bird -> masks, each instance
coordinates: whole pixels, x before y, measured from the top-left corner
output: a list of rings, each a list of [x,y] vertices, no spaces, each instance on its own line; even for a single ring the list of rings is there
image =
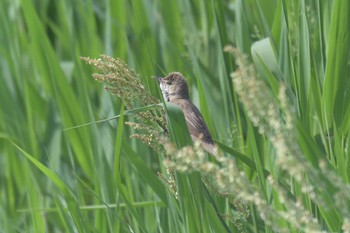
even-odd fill
[[[193,141],[199,140],[203,149],[213,155],[217,154],[217,149],[214,144],[212,137],[202,115],[197,107],[192,102],[189,95],[188,85],[186,79],[181,73],[177,72],[173,72],[164,77],[158,77],[160,88],[162,92],[163,97],[165,101],[174,104],[179,107],[182,111],[186,120],[186,124],[190,134]]]

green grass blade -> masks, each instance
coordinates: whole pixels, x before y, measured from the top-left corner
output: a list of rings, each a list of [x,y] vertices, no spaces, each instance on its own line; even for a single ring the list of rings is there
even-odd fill
[[[73,197],[73,196],[70,189],[69,188],[64,182],[62,179],[57,176],[54,172],[44,165],[39,161],[25,151],[19,146],[13,142],[12,143],[26,158],[42,172],[51,180],[62,193],[64,196],[69,197]]]
[[[344,93],[343,84],[346,77],[348,77],[348,59],[350,44],[350,37],[349,35],[350,21],[349,15],[350,7],[349,1],[343,0],[340,1],[334,1],[333,6],[332,17],[329,32],[327,54],[327,59],[323,92],[323,107],[324,119],[323,123],[325,129],[331,129],[334,117],[338,124],[339,122],[339,116],[342,116],[343,109],[342,102],[343,97],[337,93]]]

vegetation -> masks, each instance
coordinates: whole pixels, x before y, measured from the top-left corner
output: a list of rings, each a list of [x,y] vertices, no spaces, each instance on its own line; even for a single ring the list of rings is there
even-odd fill
[[[349,77],[350,25],[350,3],[346,0],[314,0],[276,1],[232,0],[220,1],[180,0],[166,1],[144,0],[88,1],[64,1],[2,0],[0,4],[0,107],[0,232],[342,232],[350,232],[350,81]],[[222,153],[209,157],[195,141],[192,145],[180,109],[162,102],[157,82],[152,76],[164,76],[173,71],[179,71],[188,79],[192,99],[200,109]]]

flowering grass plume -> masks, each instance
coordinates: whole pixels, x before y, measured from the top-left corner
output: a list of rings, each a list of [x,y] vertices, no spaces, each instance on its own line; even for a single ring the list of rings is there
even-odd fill
[[[200,142],[195,142],[193,147],[189,146],[183,148],[179,150],[175,150],[172,146],[167,147],[168,157],[164,162],[165,166],[173,170],[184,173],[198,172],[203,178],[202,178],[207,187],[213,192],[228,199],[236,208],[230,210],[230,214],[220,215],[230,221],[242,232],[246,232],[246,223],[249,216],[248,204],[254,204],[258,210],[261,218],[268,225],[276,232],[288,232],[288,229],[275,224],[281,220],[287,221],[292,224],[298,229],[308,232],[320,232],[320,227],[316,219],[297,202],[290,201],[285,193],[271,177],[269,177],[270,183],[277,187],[278,192],[285,198],[285,202],[287,206],[295,212],[291,213],[274,209],[264,197],[258,187],[250,182],[247,178],[244,172],[239,170],[233,158],[223,155],[219,153],[215,155],[216,162],[208,161],[205,153],[200,145]]]
[[[226,47],[225,51],[232,53],[236,58],[236,63],[238,67],[237,71],[231,75],[234,83],[234,87],[240,98],[253,125],[257,127],[260,133],[267,137],[275,149],[277,167],[290,176],[291,179],[299,185],[301,193],[307,198],[307,201],[294,200],[286,196],[275,180],[279,177],[268,177],[269,185],[277,192],[281,202],[288,210],[293,210],[289,213],[278,210],[278,214],[284,218],[290,224],[300,230],[308,232],[320,232],[321,226],[316,217],[314,217],[312,211],[306,207],[311,202],[315,204],[321,209],[338,213],[343,216],[349,216],[349,205],[340,200],[350,200],[349,186],[331,169],[329,163],[322,159],[319,164],[312,164],[304,155],[298,143],[296,131],[296,119],[293,117],[292,110],[286,95],[286,86],[281,84],[278,97],[273,97],[272,92],[262,80],[258,79],[253,65],[248,62],[246,56],[237,49],[232,47]],[[348,229],[348,218],[343,218],[343,229]],[[292,192],[294,184],[290,182],[290,188]]]
[[[156,107],[149,110],[137,113],[137,122],[126,122],[127,125],[134,128],[137,132],[131,136],[140,140],[157,151],[163,151],[161,140],[164,136],[163,135],[167,127],[164,112],[161,108],[157,106],[160,101],[149,93],[142,84],[139,75],[120,59],[116,57],[116,59],[106,55],[101,55],[99,59],[94,59],[87,57],[80,58],[90,65],[94,66],[99,72],[93,74],[94,79],[108,85],[104,88],[109,92],[116,95],[121,98],[128,109],[132,109],[136,107],[154,105]]]

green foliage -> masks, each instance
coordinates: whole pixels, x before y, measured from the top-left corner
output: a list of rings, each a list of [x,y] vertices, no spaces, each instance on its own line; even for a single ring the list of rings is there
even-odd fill
[[[144,0],[88,1],[64,1],[2,0],[0,4],[0,213],[0,232],[273,232],[277,231],[300,232],[307,231],[350,232],[350,136],[350,100],[349,62],[350,40],[350,3],[346,0],[315,0],[277,1],[236,0],[218,1],[182,0],[166,1]],[[180,71],[188,80],[192,99],[200,109],[223,154],[206,159],[190,147],[177,151],[166,141],[167,153],[153,150],[138,139],[146,139],[152,129],[164,134],[164,125],[158,84],[151,76],[163,76],[173,71]],[[95,70],[84,62],[79,57],[98,58],[102,53],[126,62],[112,72],[134,70],[137,92],[125,88],[127,98],[136,94],[139,101],[120,99],[103,89],[104,85],[123,87],[129,82],[116,79],[114,83],[101,84],[91,77]],[[181,113],[175,106],[166,105],[170,138],[178,148],[191,144]],[[227,48],[233,55],[223,51],[228,44],[237,49]],[[158,134],[153,134],[152,142],[158,142]],[[176,162],[176,158],[194,158]],[[108,118],[115,118],[107,122],[97,122]],[[147,133],[140,134],[140,127]],[[107,65],[109,57],[104,56]],[[99,123],[81,126],[91,122]]]

